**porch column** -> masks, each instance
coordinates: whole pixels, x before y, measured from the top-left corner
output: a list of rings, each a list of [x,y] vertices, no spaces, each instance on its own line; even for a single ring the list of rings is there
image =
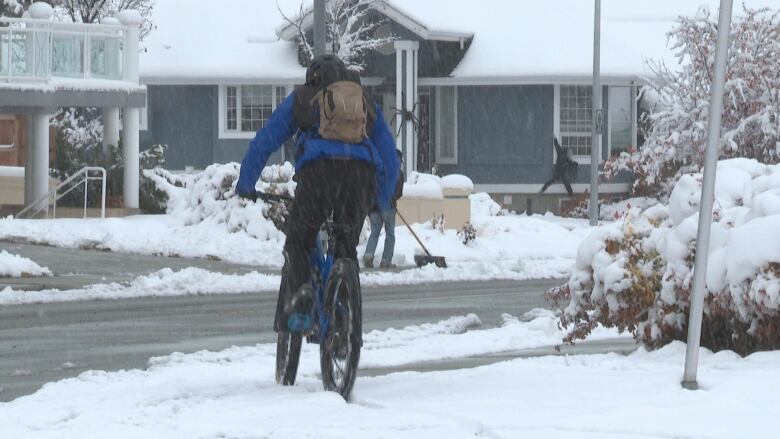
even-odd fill
[[[120,131],[119,127],[120,121],[120,112],[119,108],[102,108],[103,128],[103,150],[107,157],[111,146],[117,147],[119,145]]]
[[[34,203],[48,193],[49,189],[48,185],[49,179],[49,147],[50,143],[49,134],[49,114],[43,113],[32,114],[31,120],[32,130],[32,137],[28,144],[28,163],[31,159],[30,168],[30,203]],[[45,209],[48,205],[48,200],[45,199],[36,204],[37,208]]]
[[[413,111],[416,118],[418,113],[417,105],[417,82],[418,66],[417,66],[419,42],[404,40],[394,42],[396,53],[396,108],[404,112]],[[413,121],[399,115],[396,119],[397,146],[403,153],[406,166],[405,172],[408,177],[417,167],[417,138]]]
[[[139,208],[139,113],[138,108],[123,107],[123,125],[122,136],[124,165],[123,188],[124,204],[126,208]],[[140,26],[143,20],[139,12],[134,10],[126,10],[119,13],[116,17],[125,28],[124,65],[124,81],[139,84],[139,48]]]
[[[127,107],[123,109],[124,116],[122,136],[124,165],[123,186],[123,192],[124,204],[126,208],[139,208],[139,172],[140,165],[139,152],[139,112],[138,108],[131,108]]]

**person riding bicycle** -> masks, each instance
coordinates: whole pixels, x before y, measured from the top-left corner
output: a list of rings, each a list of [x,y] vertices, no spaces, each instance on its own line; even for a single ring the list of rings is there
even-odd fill
[[[334,223],[341,226],[336,232],[335,257],[357,261],[357,246],[364,221],[373,204],[389,209],[400,168],[392,132],[384,119],[381,109],[360,85],[359,75],[347,69],[336,55],[324,55],[315,58],[307,69],[305,85],[297,87],[277,108],[252,140],[242,162],[235,193],[242,197],[256,199],[255,185],[270,155],[293,136],[296,149],[296,191],[285,227],[284,263],[274,326],[275,331],[303,332],[309,329],[312,323],[307,319],[315,297],[310,283],[311,275],[310,254],[320,227],[332,213]],[[288,322],[304,322],[296,327],[289,327]]]

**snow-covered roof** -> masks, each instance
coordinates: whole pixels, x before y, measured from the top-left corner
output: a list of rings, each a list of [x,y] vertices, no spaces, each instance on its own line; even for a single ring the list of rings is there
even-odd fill
[[[441,31],[474,33],[474,37],[465,57],[452,74],[455,79],[504,80],[509,78],[554,80],[561,78],[586,78],[592,75],[594,4],[592,0],[556,0],[534,1],[498,0],[384,0],[387,4],[433,30]],[[694,15],[700,6],[707,5],[714,13],[719,5],[719,0],[603,0],[601,32],[601,74],[606,77],[627,78],[648,74],[645,63],[649,59],[662,59],[672,64],[676,63],[672,51],[667,45],[667,34],[671,29],[676,18],[682,15]],[[749,7],[769,6],[780,9],[780,0],[745,0]],[[734,13],[740,15],[742,2],[735,2]]]
[[[279,40],[274,31],[283,19],[276,4],[289,16],[293,16],[300,6],[300,0],[232,0],[221,2],[210,0],[156,0],[152,18],[155,27],[142,44],[146,51],[141,54],[140,65],[141,81],[146,84],[181,83],[219,83],[250,80],[268,82],[302,80],[306,71],[298,63],[295,43]]]
[[[454,41],[471,38],[471,45],[449,80],[455,83],[482,83],[584,81],[592,75],[593,0],[548,0],[542,1],[496,0],[384,0],[378,6],[379,10],[424,38]],[[154,13],[155,28],[143,44],[149,51],[141,56],[141,74],[143,83],[214,83],[246,80],[273,81],[304,78],[304,69],[298,65],[295,45],[277,6],[290,18],[300,13],[301,0],[227,0],[216,6],[212,0],[189,0],[184,8],[179,0],[157,0]],[[672,66],[677,62],[667,44],[667,35],[678,16],[693,15],[703,4],[717,11],[719,0],[602,0],[601,72],[606,81],[632,79],[649,74],[646,60],[663,60]],[[780,0],[744,0],[749,7],[769,6],[780,10]],[[303,0],[305,14],[310,11],[311,0]],[[741,13],[741,2],[733,7],[735,14]]]

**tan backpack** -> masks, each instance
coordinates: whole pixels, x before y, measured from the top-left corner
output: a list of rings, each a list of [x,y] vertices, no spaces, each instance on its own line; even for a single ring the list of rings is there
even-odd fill
[[[336,81],[315,95],[312,103],[317,102],[319,109],[319,134],[325,139],[356,144],[362,143],[366,137],[366,127],[368,116],[368,107],[362,86],[352,81]]]

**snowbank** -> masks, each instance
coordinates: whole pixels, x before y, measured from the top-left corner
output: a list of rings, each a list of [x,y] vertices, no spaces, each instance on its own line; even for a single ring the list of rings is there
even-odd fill
[[[8,287],[0,291],[0,305],[11,305],[58,302],[69,302],[83,300],[125,299],[129,298],[177,296],[215,294],[233,294],[278,291],[280,280],[279,275],[270,275],[253,272],[241,275],[216,273],[197,268],[192,267],[176,271],[166,268],[146,276],[141,276],[128,283],[119,283],[97,284],[78,289],[64,290],[18,291]]]
[[[0,253],[0,278],[5,277],[10,277],[14,278],[36,276],[51,276],[52,272],[47,268],[41,266],[29,259],[2,250]]]
[[[692,280],[692,271],[702,180],[701,174],[684,175],[675,186],[667,205],[655,205],[623,221],[596,229],[583,242],[578,251],[576,270],[565,288],[554,293],[559,299],[571,297],[565,321],[575,324],[577,336],[586,335],[589,324],[594,322],[609,323],[624,327],[637,324],[635,335],[652,347],[683,337]],[[724,338],[725,345],[744,352],[774,345],[777,335],[772,326],[780,316],[780,186],[780,165],[768,166],[746,158],[719,161],[715,194],[715,209],[706,279],[708,295],[705,322],[704,343],[717,343],[724,335],[708,334],[706,326],[709,318],[725,323],[735,339]]]

